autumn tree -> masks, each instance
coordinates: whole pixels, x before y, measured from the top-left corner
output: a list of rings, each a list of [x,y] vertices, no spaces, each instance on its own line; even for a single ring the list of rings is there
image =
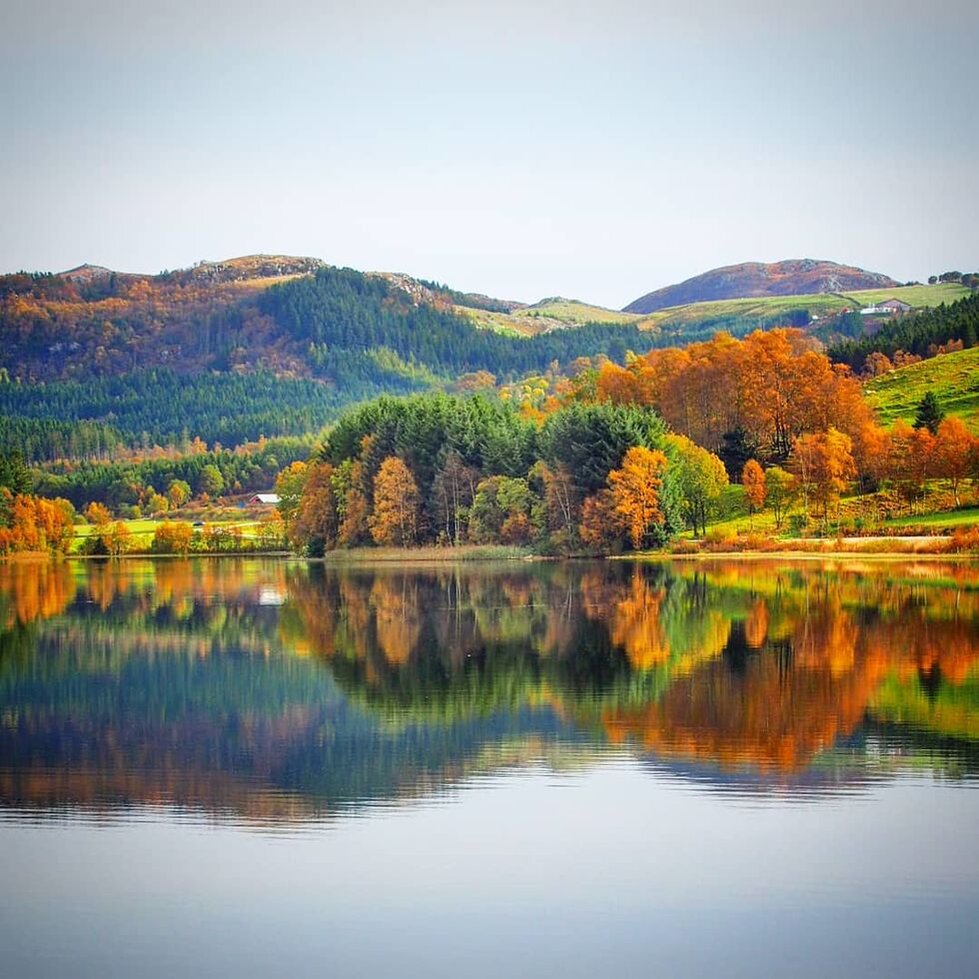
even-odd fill
[[[22,551],[50,551],[68,553],[73,536],[74,508],[69,501],[61,499],[48,500],[27,494],[13,495],[7,487],[1,487],[0,492],[0,507],[5,515],[0,528],[0,554]]]
[[[190,551],[193,534],[193,529],[190,523],[182,521],[168,521],[161,522],[155,529],[151,547],[154,552],[166,554],[179,554],[186,555]]]
[[[97,502],[92,502],[83,511],[84,515],[89,521],[97,527],[103,527],[111,521],[112,516],[109,510],[104,504]]]
[[[955,505],[960,506],[960,485],[972,472],[973,460],[979,446],[979,442],[960,419],[954,416],[943,419],[937,429],[934,447],[935,475],[950,480]]]
[[[301,500],[307,476],[307,463],[297,460],[281,471],[276,478],[275,485],[275,492],[279,497],[277,508],[287,526],[292,525]]]
[[[663,515],[660,505],[660,493],[663,483],[663,475],[668,463],[667,457],[661,451],[635,446],[626,451],[621,467],[608,473],[608,485],[612,506],[627,527],[633,548],[637,550],[650,545],[654,525],[663,525]]]
[[[888,442],[886,462],[886,476],[908,505],[909,512],[913,512],[915,503],[924,496],[926,482],[931,475],[934,463],[934,438],[927,427],[914,428],[899,419],[892,428]]]
[[[152,515],[157,516],[164,514],[169,510],[169,498],[151,489],[147,494],[146,501],[146,506],[148,510]]]
[[[406,547],[416,542],[418,515],[420,499],[417,485],[411,472],[402,460],[396,456],[390,456],[383,461],[374,482],[374,507],[367,521],[374,541],[381,545]]]
[[[578,534],[583,544],[592,551],[604,554],[615,553],[622,549],[630,537],[630,529],[622,515],[617,508],[611,490],[607,488],[586,498],[582,504]]]
[[[857,475],[852,453],[852,441],[849,436],[831,427],[826,433],[811,433],[801,436],[794,441],[788,467],[796,477],[803,497],[804,510],[808,516],[810,504],[816,504],[821,512],[825,531],[828,521],[828,515],[830,504],[837,502],[849,483]]]
[[[185,480],[174,479],[170,481],[167,490],[167,496],[171,509],[178,509],[188,502],[191,497],[191,489],[189,485]]]
[[[294,545],[303,548],[310,556],[322,556],[326,551],[336,547],[338,522],[332,478],[334,470],[329,463],[316,462],[308,464],[302,494],[291,521],[287,521],[287,532]]]
[[[98,536],[104,553],[117,557],[128,553],[133,548],[132,534],[127,525],[118,519],[115,523],[106,525],[101,528]]]
[[[338,545],[342,547],[353,547],[370,541],[370,532],[368,524],[370,508],[366,486],[365,464],[361,459],[343,461],[335,470],[333,482],[339,521],[338,534]]]
[[[749,512],[749,517],[764,507],[766,494],[765,474],[760,464],[754,459],[750,459],[744,466],[741,476],[741,482],[744,489]]]

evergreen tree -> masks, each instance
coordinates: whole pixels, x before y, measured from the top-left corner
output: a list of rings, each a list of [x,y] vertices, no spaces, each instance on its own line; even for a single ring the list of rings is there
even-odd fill
[[[926,428],[934,435],[945,416],[945,412],[941,408],[937,398],[933,392],[929,390],[917,405],[913,427],[917,429]]]

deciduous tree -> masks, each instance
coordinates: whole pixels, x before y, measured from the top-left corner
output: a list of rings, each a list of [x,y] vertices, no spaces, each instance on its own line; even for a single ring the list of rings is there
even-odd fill
[[[637,550],[649,545],[654,525],[663,525],[663,515],[660,505],[660,493],[668,460],[664,453],[635,445],[626,452],[621,467],[608,474],[608,486],[613,507],[627,527],[633,548]]]
[[[402,460],[394,455],[383,460],[374,482],[374,506],[368,521],[371,533],[376,543],[391,546],[410,546],[416,539],[420,498],[417,485],[411,472]]]
[[[758,461],[750,458],[742,471],[741,480],[744,490],[750,516],[764,507],[766,494],[765,473]]]

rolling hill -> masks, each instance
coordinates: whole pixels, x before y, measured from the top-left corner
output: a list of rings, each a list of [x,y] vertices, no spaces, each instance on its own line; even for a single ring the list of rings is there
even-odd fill
[[[709,301],[777,296],[794,296],[824,293],[837,293],[879,288],[892,289],[900,284],[886,275],[823,260],[799,259],[766,264],[751,262],[715,269],[676,284],[653,291],[635,300],[624,308],[624,312],[647,314],[666,308]]]
[[[467,382],[507,381],[547,371],[555,362],[563,369],[580,357],[606,356],[621,362],[627,353],[707,339],[720,329],[742,336],[754,329],[788,325],[830,331],[841,313],[894,294],[917,306],[946,304],[970,292],[961,285],[918,286],[859,292],[717,300],[659,309],[648,315],[612,310],[572,299],[551,296],[532,305],[476,294],[398,273],[366,273],[334,267],[314,258],[254,255],[149,276],[119,272],[93,264],[64,272],[0,275],[0,450],[20,446],[32,461],[72,458],[102,458],[126,448],[185,445],[195,436],[230,447],[265,436],[305,436],[318,431],[348,405],[384,393],[401,394]]]
[[[945,354],[904,367],[868,381],[865,386],[865,394],[877,411],[880,422],[889,425],[898,419],[913,422],[917,405],[928,391],[933,391],[947,415],[960,417],[973,431],[979,433],[979,346],[969,349]]]

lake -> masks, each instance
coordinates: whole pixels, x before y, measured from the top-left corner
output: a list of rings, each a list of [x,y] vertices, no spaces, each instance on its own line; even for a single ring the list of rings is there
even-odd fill
[[[236,559],[4,564],[0,568],[0,970],[8,976],[242,976],[791,975],[972,976],[979,968],[979,566],[942,561],[715,561],[322,566],[287,560]]]

